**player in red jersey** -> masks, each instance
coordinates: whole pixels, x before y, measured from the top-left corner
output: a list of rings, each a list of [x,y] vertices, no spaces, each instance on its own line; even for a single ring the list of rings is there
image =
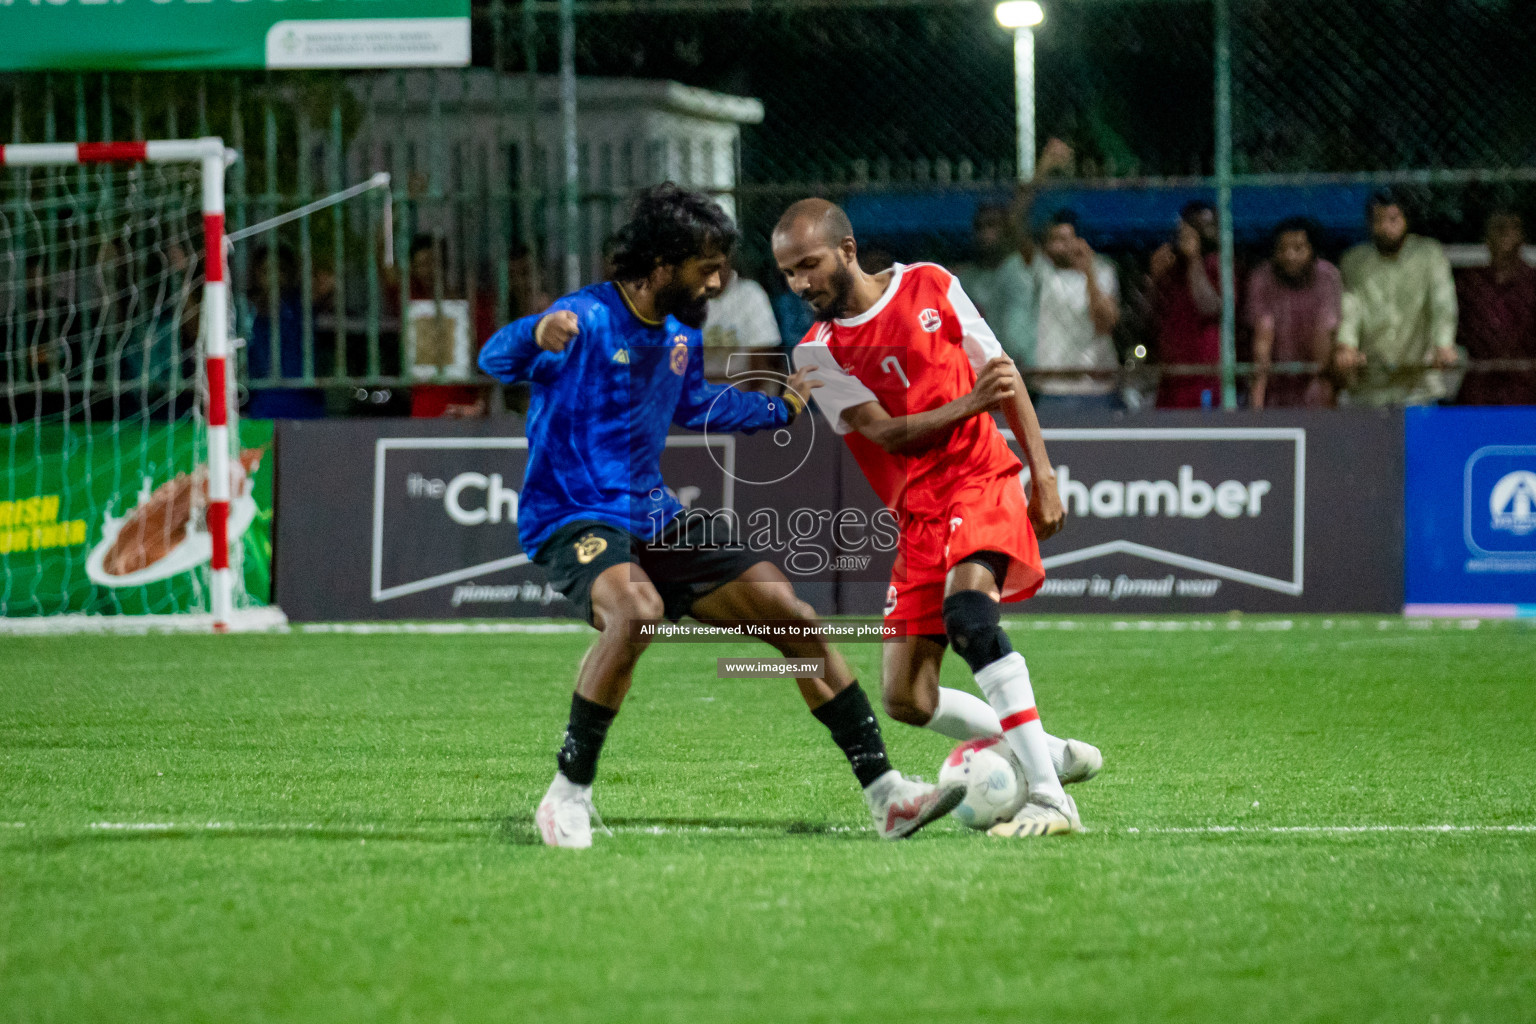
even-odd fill
[[[816,403],[845,441],[877,495],[897,515],[902,537],[884,613],[905,635],[886,647],[882,678],[885,706],[893,718],[959,738],[1002,734],[1019,761],[1031,795],[1019,814],[991,831],[1006,836],[1050,835],[1082,828],[1076,807],[1061,784],[1092,777],[1103,763],[1098,751],[1084,742],[1051,738],[1041,725],[1026,664],[1001,627],[999,604],[1031,597],[1045,580],[1036,537],[1049,537],[1062,527],[1064,514],[1033,406],[1015,367],[953,275],[935,263],[898,264],[874,276],[861,271],[850,223],[842,210],[825,200],[805,199],[789,207],[772,235],[775,258],[791,289],[811,305],[819,321],[795,349],[795,366],[816,368]],[[947,644],[966,660],[987,700],[938,686],[939,664]],[[1032,495],[1027,501],[1020,478],[1021,466],[989,413],[1001,409],[1030,462]]]

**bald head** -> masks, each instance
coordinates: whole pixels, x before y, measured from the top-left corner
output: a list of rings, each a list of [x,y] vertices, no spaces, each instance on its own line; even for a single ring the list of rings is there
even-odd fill
[[[808,303],[819,321],[844,316],[853,304],[856,283],[864,277],[856,264],[857,250],[850,222],[842,209],[825,199],[811,198],[794,203],[786,210],[775,228],[772,239],[774,258],[790,289]]]
[[[782,235],[804,241],[814,240],[830,248],[838,248],[845,239],[853,237],[853,230],[848,217],[840,207],[824,199],[816,198],[807,198],[792,204],[781,217],[775,228],[774,235]]]

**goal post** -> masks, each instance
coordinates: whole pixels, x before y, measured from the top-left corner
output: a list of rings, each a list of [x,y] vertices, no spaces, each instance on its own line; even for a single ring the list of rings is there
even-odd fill
[[[0,619],[95,616],[166,617],[174,625],[228,630],[240,614],[264,603],[243,586],[236,535],[244,535],[254,516],[252,508],[231,509],[233,501],[247,499],[264,449],[241,450],[231,361],[230,300],[225,270],[224,175],[232,154],[218,137],[192,140],[0,145],[0,344],[6,400],[0,430],[10,434],[0,449]]]

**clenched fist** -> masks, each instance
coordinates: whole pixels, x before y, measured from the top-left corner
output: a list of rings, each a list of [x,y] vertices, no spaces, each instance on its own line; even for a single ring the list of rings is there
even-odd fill
[[[579,321],[575,313],[569,310],[558,310],[543,317],[536,326],[534,339],[539,348],[551,352],[560,353],[579,332]]]
[[[1045,480],[1032,479],[1031,490],[1028,513],[1035,530],[1037,538],[1042,541],[1058,533],[1065,524],[1065,512],[1056,485],[1054,474]]]
[[[1013,361],[1004,355],[990,360],[984,365],[970,394],[977,412],[995,408],[1014,397],[1019,380]]]

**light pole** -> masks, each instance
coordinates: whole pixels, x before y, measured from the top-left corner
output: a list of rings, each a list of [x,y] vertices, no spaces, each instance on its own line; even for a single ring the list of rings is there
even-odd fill
[[[1035,163],[1034,87],[1035,83],[1034,41],[1033,28],[1044,21],[1044,11],[1036,0],[1006,0],[996,5],[995,14],[998,24],[1014,32],[1014,61],[1016,96],[1017,155],[1016,166],[1018,179],[1025,182],[1033,178]]]

